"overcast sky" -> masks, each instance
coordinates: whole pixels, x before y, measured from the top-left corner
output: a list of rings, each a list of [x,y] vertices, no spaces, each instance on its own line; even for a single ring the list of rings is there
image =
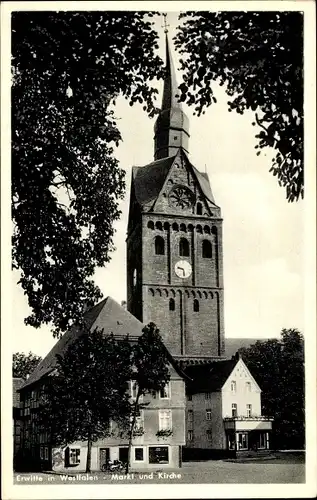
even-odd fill
[[[282,328],[295,327],[303,330],[304,324],[303,233],[303,202],[289,204],[286,200],[284,191],[269,171],[272,152],[268,150],[257,157],[254,147],[256,143],[255,134],[257,129],[252,125],[253,113],[246,112],[243,116],[227,111],[227,97],[223,89],[214,84],[217,101],[200,119],[192,115],[192,108],[184,107],[190,121],[190,160],[199,170],[208,172],[215,201],[222,208],[224,241],[225,337],[248,337],[257,338],[278,337]],[[105,268],[96,270],[95,278],[105,297],[109,295],[119,302],[126,299],[126,249],[125,242],[129,201],[129,195],[132,165],[145,165],[153,160],[153,132],[154,120],[149,119],[139,104],[132,108],[122,99],[118,99],[116,113],[123,140],[116,153],[122,167],[126,172],[126,199],[121,203],[122,217],[116,225],[115,250],[110,263]],[[13,313],[12,317],[13,351],[31,352],[44,356],[55,342],[48,327],[37,329],[24,326],[23,319],[28,315],[28,305],[22,291],[16,284],[18,276],[14,272],[12,276],[13,298]],[[177,24],[177,15],[169,13],[170,39]],[[165,53],[163,30],[158,22],[158,27],[162,35],[160,52],[163,58]],[[178,59],[174,50],[174,65],[178,68]],[[178,81],[181,82],[181,75],[178,71]],[[160,85],[160,102],[162,94]]]

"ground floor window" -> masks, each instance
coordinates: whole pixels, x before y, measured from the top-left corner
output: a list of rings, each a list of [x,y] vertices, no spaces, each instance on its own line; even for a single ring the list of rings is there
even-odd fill
[[[67,447],[65,450],[65,465],[66,467],[76,465],[80,463],[80,448],[73,448]]]
[[[246,432],[241,432],[237,433],[238,441],[237,439],[238,450],[248,449],[248,433]]]
[[[126,463],[128,460],[128,447],[120,447],[119,450],[119,460],[122,462]]]
[[[162,447],[149,447],[149,462],[150,464],[161,463],[169,463],[169,451],[168,447],[160,446]]]
[[[134,451],[135,457],[135,461],[144,461],[144,448],[142,447],[136,447]]]

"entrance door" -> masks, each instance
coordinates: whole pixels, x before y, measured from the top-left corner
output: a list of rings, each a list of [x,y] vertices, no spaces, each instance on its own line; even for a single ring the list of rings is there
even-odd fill
[[[119,460],[125,463],[128,461],[128,447],[120,447],[119,450]]]
[[[105,465],[110,458],[110,448],[100,448],[99,453],[99,464],[100,470],[102,470],[102,466]]]

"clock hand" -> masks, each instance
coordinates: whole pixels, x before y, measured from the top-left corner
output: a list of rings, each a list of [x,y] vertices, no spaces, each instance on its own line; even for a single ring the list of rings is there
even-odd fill
[[[182,267],[178,266],[178,270],[179,269],[183,271],[183,276],[185,276],[185,269]]]

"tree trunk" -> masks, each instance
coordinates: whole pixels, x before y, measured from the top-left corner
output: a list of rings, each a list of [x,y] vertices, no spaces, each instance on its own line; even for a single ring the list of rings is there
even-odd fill
[[[90,436],[89,435],[87,442],[87,454],[86,469],[86,473],[90,473],[91,471],[91,457],[92,441]]]
[[[129,437],[128,452],[128,456],[126,466],[126,474],[130,473],[129,472],[131,457],[131,452],[133,436],[134,429],[136,420],[136,416],[140,394],[141,392],[139,387],[138,389],[137,396],[135,401],[133,415],[132,422],[130,428]]]

